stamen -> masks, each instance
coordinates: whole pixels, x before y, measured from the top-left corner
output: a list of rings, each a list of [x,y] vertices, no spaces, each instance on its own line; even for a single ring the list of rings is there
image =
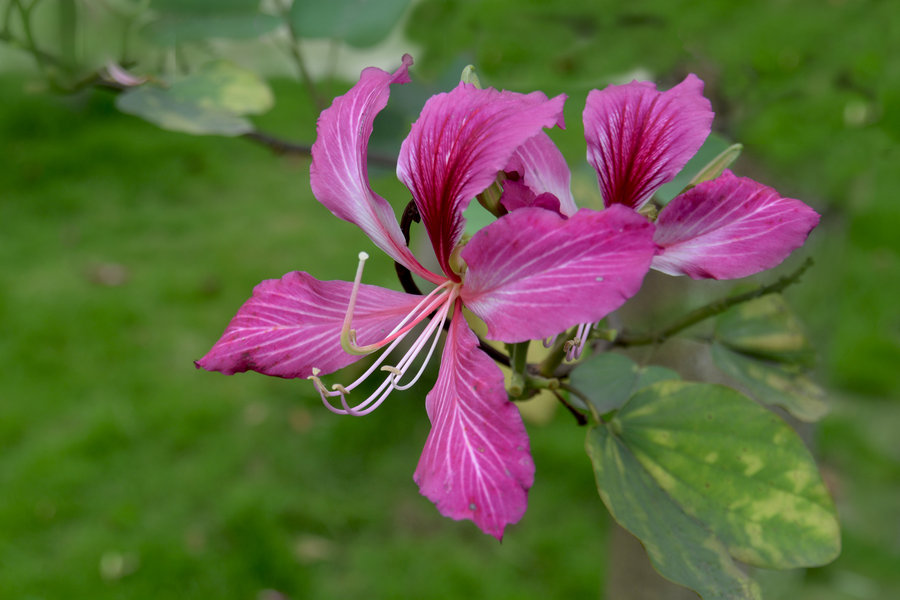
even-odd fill
[[[379,407],[394,389],[406,389],[413,385],[423,374],[434,352],[445,322],[458,294],[459,284],[453,285],[429,301],[424,300],[404,320],[416,321],[408,326],[398,325],[389,337],[393,336],[391,343],[371,366],[355,381],[348,385],[334,384],[329,391],[318,377],[320,369],[313,369],[313,373],[308,379],[312,380],[325,406],[332,412],[343,415],[362,416],[370,413]],[[394,366],[380,366],[405,337],[413,326],[436,309],[438,313],[428,324],[412,345]],[[372,374],[377,369],[389,373],[375,391],[355,406],[351,406],[347,398],[351,392]],[[411,381],[401,385],[400,380],[407,372],[426,345],[430,347],[417,372]],[[334,406],[330,399],[340,396],[340,407]]]
[[[377,342],[363,346],[357,345],[357,331],[351,328],[353,314],[360,285],[364,263],[368,258],[368,254],[364,252],[359,252],[359,263],[347,309],[342,325],[340,337],[341,345],[346,353],[356,355],[364,355],[369,354],[383,347],[409,331],[431,313],[446,300],[447,288],[455,284],[452,280],[448,280],[438,286],[423,298],[416,306],[385,338]]]
[[[589,336],[590,332],[593,327],[593,323],[583,323],[578,326],[574,338],[566,342],[565,351],[566,349],[566,360],[571,361],[577,360],[581,356]]]
[[[442,307],[439,318],[433,319],[432,321],[401,362],[406,364],[400,368],[405,372],[412,360],[418,354],[430,335],[434,334],[433,340],[424,360],[423,360],[419,370],[410,382],[402,385],[399,384],[399,377],[395,380],[393,385],[394,389],[403,390],[407,389],[417,382],[425,370],[434,352],[449,311],[452,302],[448,302]],[[407,356],[410,357],[407,361]]]
[[[368,354],[368,351],[360,352],[355,342],[356,332],[350,328],[354,309],[361,281],[365,261],[370,257],[365,251],[358,254],[359,261],[346,313],[342,324],[340,341],[342,347],[348,354]]]

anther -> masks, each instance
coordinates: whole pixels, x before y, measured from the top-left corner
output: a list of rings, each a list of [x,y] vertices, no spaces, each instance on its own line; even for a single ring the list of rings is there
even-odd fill
[[[316,389],[327,394],[327,390],[321,380],[318,376],[321,372],[320,368],[313,367],[311,375],[306,378],[313,382]]]
[[[392,366],[381,366],[380,370],[388,372],[395,376],[395,380],[399,380],[402,377],[403,373],[399,368]]]

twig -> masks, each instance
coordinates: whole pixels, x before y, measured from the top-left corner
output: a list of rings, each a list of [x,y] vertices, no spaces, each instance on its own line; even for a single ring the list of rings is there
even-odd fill
[[[241,137],[267,147],[276,154],[283,155],[311,156],[311,150],[312,144],[300,143],[282,139],[261,131],[253,131],[243,134]],[[383,167],[392,168],[396,167],[396,158],[380,154],[368,154],[368,161],[373,164]]]
[[[579,426],[585,426],[588,422],[587,417],[573,406],[556,390],[550,390],[557,399],[573,416]]]
[[[314,103],[321,112],[326,106],[324,101],[319,94],[312,77],[307,67],[300,48],[300,39],[296,32],[293,21],[290,14],[290,3],[284,2],[281,6],[281,15],[287,29],[290,38],[288,46],[290,55],[297,67],[304,85],[306,86]]]
[[[679,332],[706,319],[717,315],[734,306],[765,295],[780,292],[789,286],[797,282],[802,274],[812,266],[813,260],[810,256],[799,268],[789,275],[780,278],[773,283],[759,287],[746,293],[719,299],[688,313],[660,331],[645,335],[628,335],[625,331],[612,340],[612,345],[622,347],[658,344],[663,342]]]

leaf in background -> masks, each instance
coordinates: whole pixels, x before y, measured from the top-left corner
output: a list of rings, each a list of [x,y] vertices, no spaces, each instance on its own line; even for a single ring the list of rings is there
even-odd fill
[[[636,492],[626,485],[632,480],[645,486],[649,478],[685,518],[697,521],[713,535],[704,545],[709,550],[721,543],[733,558],[754,566],[778,569],[825,565],[839,554],[840,536],[835,509],[811,456],[796,433],[777,416],[728,387],[666,380],[636,393],[609,424],[591,431],[587,448],[594,462],[599,491],[616,518],[643,541],[658,569],[666,576],[687,586],[700,575],[683,566],[695,558],[682,556],[685,550],[670,530],[649,521],[648,510],[634,505]],[[717,597],[714,586],[698,592],[708,597]],[[639,464],[641,475],[626,472]],[[714,569],[723,569],[720,561]]]
[[[164,129],[199,135],[212,134],[228,136],[237,136],[253,130],[252,124],[245,118],[222,111],[205,109],[192,102],[176,98],[165,89],[149,85],[130,89],[116,97],[116,106],[123,112],[138,116]]]
[[[707,600],[760,600],[761,596],[757,585],[734,563],[722,542],[703,524],[688,515],[664,492],[626,446],[604,425],[589,430],[586,444],[587,452],[593,464],[599,495],[616,521],[640,540],[656,570],[666,578],[696,591]]]
[[[194,73],[178,80],[166,89],[150,83],[125,91],[116,98],[116,105],[121,111],[138,116],[165,129],[199,135],[210,134],[229,136],[240,135],[254,130],[252,123],[240,115],[255,114],[268,110],[273,105],[273,96],[266,82],[253,72],[241,68],[227,61],[214,61],[203,66]]]
[[[804,374],[779,363],[765,361],[749,355],[734,351],[717,342],[711,346],[712,358],[718,368],[744,386],[753,397],[763,403],[780,406],[801,421],[812,422],[819,420],[827,414],[828,406],[824,399],[825,395],[824,390],[813,382]]]
[[[168,90],[171,95],[178,100],[192,103],[204,109],[226,111],[237,115],[262,113],[271,108],[274,102],[272,93],[266,82],[253,72],[239,67],[228,61],[221,60],[205,64],[196,72],[172,84]]]
[[[778,294],[769,294],[745,303],[740,304],[726,311],[716,318],[715,336],[718,341],[733,350],[771,360],[810,366],[814,359],[814,352],[807,338],[801,322],[792,312],[783,297]]]
[[[621,407],[635,392],[656,382],[671,379],[680,379],[679,374],[673,370],[658,366],[640,366],[624,355],[610,352],[593,354],[572,372],[571,379],[572,385],[588,396],[596,412],[601,415]],[[572,397],[570,401],[581,407],[579,399]]]
[[[154,0],[151,5],[159,18],[145,26],[144,31],[158,43],[172,45],[177,42],[202,40],[212,38],[246,39],[259,37],[281,25],[283,21],[277,16],[260,13],[258,0]]]
[[[290,17],[297,35],[306,38],[333,38],[341,40],[352,46],[363,48],[371,46],[386,38],[399,21],[410,4],[410,0],[333,0],[326,2],[319,0],[294,0]]]

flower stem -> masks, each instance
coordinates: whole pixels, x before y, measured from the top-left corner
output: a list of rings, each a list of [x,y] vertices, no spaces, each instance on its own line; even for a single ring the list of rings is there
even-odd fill
[[[528,384],[526,377],[528,347],[531,342],[521,342],[513,344],[507,344],[507,348],[510,356],[511,378],[509,389],[509,394],[514,397],[521,397],[525,391]]]
[[[658,344],[663,342],[685,329],[706,319],[717,315],[736,305],[773,293],[778,293],[798,281],[802,274],[812,266],[814,260],[810,257],[797,269],[792,273],[782,277],[770,284],[761,286],[743,294],[721,298],[686,314],[661,330],[653,333],[642,335],[630,335],[624,332],[616,336],[612,342],[614,346],[625,347]]]
[[[570,337],[567,331],[558,336],[556,342],[548,355],[537,367],[537,371],[541,376],[548,377],[554,377],[556,369],[563,361],[566,355],[566,343]]]

